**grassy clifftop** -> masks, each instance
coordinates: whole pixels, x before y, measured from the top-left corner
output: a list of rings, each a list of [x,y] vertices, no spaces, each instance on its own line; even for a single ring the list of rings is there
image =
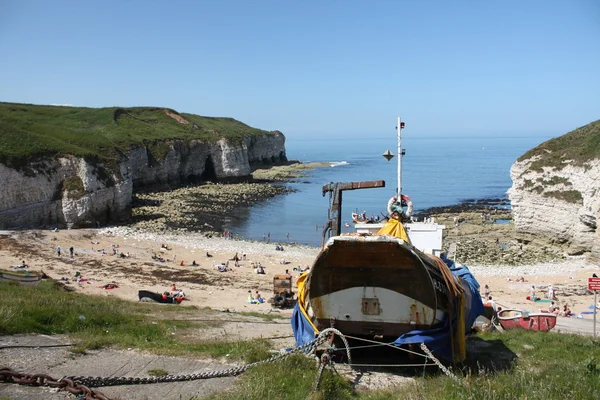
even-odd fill
[[[161,144],[174,139],[190,140],[195,139],[213,142],[221,138],[226,138],[234,142],[242,140],[243,137],[271,133],[266,131],[254,128],[231,118],[204,117],[192,114],[180,113],[169,108],[150,107],[118,108],[120,107],[95,108],[52,106],[9,103],[0,103],[0,161],[6,165],[18,168],[33,159],[68,154],[90,157],[108,161],[117,161],[133,145],[162,148]]]
[[[589,160],[600,158],[600,120],[598,120],[559,137],[545,142],[521,156],[518,161],[525,160],[539,155],[540,159],[532,163],[531,168],[533,170],[541,171],[543,166],[561,169],[568,164],[582,166],[586,164]]]

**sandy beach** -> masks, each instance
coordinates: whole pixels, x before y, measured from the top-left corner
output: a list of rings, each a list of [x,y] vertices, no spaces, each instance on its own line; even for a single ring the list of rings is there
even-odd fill
[[[171,289],[172,285],[184,291],[188,299],[181,304],[235,312],[271,312],[272,306],[267,302],[260,304],[247,304],[248,291],[258,292],[267,300],[273,297],[273,276],[289,270],[295,278],[299,273],[293,269],[309,267],[318,253],[318,248],[282,243],[283,251],[275,250],[276,243],[253,242],[219,237],[208,238],[203,235],[187,233],[177,234],[141,233],[126,227],[115,228],[48,231],[33,230],[0,232],[0,264],[4,269],[25,262],[31,270],[42,270],[51,278],[62,281],[75,291],[90,295],[113,296],[132,301],[138,301],[138,290],[144,289],[162,293]],[[548,303],[533,302],[526,299],[534,285],[536,296],[545,299],[549,285],[553,285],[557,306],[568,305],[575,314],[591,320],[592,314],[580,314],[590,310],[594,296],[587,288],[587,278],[600,271],[599,267],[590,264],[582,257],[572,257],[558,262],[515,266],[468,266],[478,280],[483,294],[485,284],[489,286],[491,295],[498,305],[537,311],[548,308]],[[262,264],[266,273],[260,276],[252,266],[253,262]],[[216,265],[228,263],[230,271],[219,272]],[[237,252],[240,267],[235,267],[233,259]],[[104,289],[106,284],[116,284],[115,289]],[[291,315],[291,310],[282,310],[282,315]],[[75,278],[77,271],[82,279]],[[522,276],[526,282],[518,282]],[[70,257],[71,246],[74,254]],[[60,246],[61,254],[56,251]]]

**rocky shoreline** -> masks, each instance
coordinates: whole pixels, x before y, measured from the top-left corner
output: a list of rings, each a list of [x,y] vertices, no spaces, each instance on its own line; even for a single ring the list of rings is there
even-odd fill
[[[193,232],[202,234],[207,237],[221,236],[228,221],[234,218],[243,218],[250,206],[266,199],[294,191],[284,183],[304,178],[303,171],[330,165],[326,163],[302,163],[295,160],[283,165],[254,170],[251,178],[247,182],[232,183],[210,183],[160,192],[137,193],[134,197],[132,219],[128,226],[132,231],[161,234]],[[468,200],[460,204],[433,208],[419,212],[416,218],[433,217],[437,222],[445,225],[444,238],[445,249],[449,256],[466,265],[524,265],[560,261],[566,259],[565,248],[546,238],[518,234],[512,221],[510,205],[506,199],[485,199],[481,200]]]

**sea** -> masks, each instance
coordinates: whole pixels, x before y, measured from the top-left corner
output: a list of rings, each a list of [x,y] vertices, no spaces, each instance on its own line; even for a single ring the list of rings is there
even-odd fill
[[[287,184],[294,192],[269,199],[233,213],[227,219],[225,227],[232,235],[258,241],[270,241],[274,243],[295,243],[312,246],[320,246],[322,229],[328,218],[329,194],[323,196],[322,187],[331,182],[344,182],[385,180],[385,188],[378,188],[343,191],[342,214],[342,231],[352,231],[352,212],[366,213],[369,217],[386,213],[387,200],[396,194],[398,185],[397,135],[389,138],[377,137],[352,138],[286,139],[286,155],[289,160],[299,160],[303,162],[326,162],[328,166],[306,171],[307,176]],[[414,137],[403,134],[401,143],[405,153],[401,161],[401,177],[402,193],[409,196],[416,211],[483,199],[507,199],[507,190],[511,187],[510,168],[517,158],[552,137],[530,136],[503,137],[499,136],[481,137]],[[388,149],[396,156],[388,161],[382,155]]]

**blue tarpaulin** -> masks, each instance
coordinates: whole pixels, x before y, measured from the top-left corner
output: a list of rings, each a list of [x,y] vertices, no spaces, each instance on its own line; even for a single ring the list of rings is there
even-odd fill
[[[297,347],[303,345],[313,340],[316,336],[313,328],[311,323],[307,320],[305,316],[300,309],[297,302],[292,313],[291,323],[295,338]]]
[[[484,308],[479,291],[480,285],[467,267],[454,262],[442,256],[442,260],[447,264],[454,277],[458,279],[465,291],[465,329],[467,333],[473,325],[477,317],[483,313]],[[422,330],[415,330],[402,335],[393,344],[397,346],[408,344],[424,343],[436,356],[443,358],[449,361],[453,361],[450,328],[449,321],[446,320],[443,326],[434,329]],[[455,327],[457,322],[456,318],[451,325]]]

